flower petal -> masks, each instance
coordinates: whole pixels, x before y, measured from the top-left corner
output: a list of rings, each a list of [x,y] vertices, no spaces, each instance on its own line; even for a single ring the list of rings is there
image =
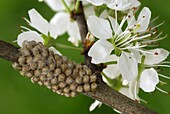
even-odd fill
[[[127,16],[128,16],[127,20],[128,24],[128,28],[130,29],[134,28],[135,23],[136,25],[136,20],[133,12],[131,11],[130,11]]]
[[[136,7],[138,7],[142,4],[138,1],[140,0],[130,0],[128,1],[132,4],[131,5],[130,9]]]
[[[103,71],[107,77],[111,78],[109,79],[114,79],[120,75],[120,72],[118,68],[117,64],[111,64],[113,65],[108,65]]]
[[[138,62],[139,63],[141,63],[142,56],[139,52],[138,50],[134,49],[129,49],[129,52],[130,50]]]
[[[95,102],[91,104],[90,108],[89,109],[90,113],[92,111],[98,106],[100,107],[102,104],[102,103],[96,100],[95,101]]]
[[[111,23],[114,33],[118,32],[116,33],[118,34],[122,33],[122,30],[120,29],[121,30],[117,32],[117,31],[119,27],[119,25],[117,21],[115,21],[117,20],[112,17],[110,16],[108,17]]]
[[[150,22],[151,16],[151,12],[149,8],[145,7],[144,7],[140,13],[138,17],[137,24],[141,26],[135,31],[138,32],[142,32],[146,30],[147,30],[148,27]]]
[[[119,91],[121,93],[126,96],[130,98],[129,92],[129,88],[122,87]]]
[[[34,31],[26,31],[28,32],[24,32],[18,35],[17,42],[17,44],[21,47],[22,47],[22,43],[25,41],[31,41],[42,42],[43,44],[43,37],[42,39],[41,35]]]
[[[119,69],[121,74],[122,74],[123,79],[128,80],[126,81],[131,81],[133,80],[137,77],[138,73],[138,63],[134,56],[129,53],[123,52],[122,53],[118,62]]]
[[[111,29],[109,21],[105,20],[106,19],[99,18],[96,16],[90,16],[88,20],[87,21],[88,26],[90,31],[91,31],[94,36],[100,39],[108,39],[112,37],[112,29]]]
[[[109,42],[104,40],[98,40],[98,41],[94,43],[92,47],[90,49],[88,53],[89,56],[92,57],[92,63],[97,64],[104,62],[102,61],[104,60],[109,56],[113,49],[113,45]]]
[[[139,96],[138,98],[139,88],[139,82],[138,84],[137,80],[133,80],[133,81],[129,83],[129,95],[131,99],[136,100],[140,100]]]
[[[104,2],[104,0],[85,0],[96,6],[99,6],[103,4]]]
[[[34,9],[29,10],[28,12],[30,19],[30,23],[29,24],[33,27],[39,31],[43,34],[48,35],[48,34],[50,27],[50,26],[47,20],[46,20]]]
[[[122,11],[126,10],[131,9],[131,4],[132,3],[128,2],[128,0],[118,0],[112,3],[113,4],[108,4],[107,6],[112,9],[115,10]]]
[[[147,69],[142,72],[140,79],[140,88],[146,92],[153,92],[155,90],[156,86],[159,82],[158,74],[157,73],[155,69],[151,68],[149,69]]]
[[[69,37],[68,41],[72,42],[75,46],[78,46],[81,39],[79,29],[77,24],[74,20],[74,22],[70,22],[68,25],[68,30],[67,31],[70,37]]]
[[[65,12],[60,12],[58,13],[51,19],[50,24],[57,26],[54,28],[58,29],[56,30],[56,34],[60,35],[64,34],[67,30],[68,24],[70,23],[70,19],[69,14],[68,14]]]
[[[119,58],[120,57],[118,57],[114,54],[108,56],[104,59],[103,59],[102,63],[113,62],[117,62]]]
[[[138,7],[140,4],[141,3],[137,0],[115,0],[117,1],[107,4],[109,8],[120,11],[123,11],[131,9],[135,7]]]
[[[65,10],[65,9],[64,5],[63,5],[61,0],[44,0],[47,5],[54,11],[58,11]],[[69,6],[71,2],[71,0],[65,0],[66,4]]]
[[[50,29],[49,33],[50,31],[50,36],[55,39],[57,39],[58,35],[57,30],[58,32],[57,26],[53,24],[50,24]]]
[[[159,48],[151,50],[148,51],[145,51],[144,56],[145,54],[145,59],[144,63],[147,65],[152,65],[157,64],[163,61],[169,56],[169,52],[167,50]]]

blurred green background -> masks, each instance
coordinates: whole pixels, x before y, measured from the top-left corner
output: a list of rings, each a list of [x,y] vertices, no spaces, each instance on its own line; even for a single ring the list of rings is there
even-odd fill
[[[47,89],[36,84],[32,84],[29,79],[23,77],[16,71],[11,67],[11,63],[0,58],[0,114],[55,114],[86,114],[116,114],[112,109],[104,105],[99,109],[94,110],[96,111],[90,112],[88,111],[89,107],[93,100],[85,96],[81,95],[75,98],[66,98],[62,96],[56,94]],[[49,20],[55,13],[51,11],[49,7],[43,3],[38,3],[37,0],[0,0],[0,39],[8,42],[12,43],[12,41],[16,40],[17,36],[20,32],[19,25],[23,25],[27,26],[25,22],[23,21],[22,17],[27,17],[28,19],[27,11],[32,8],[36,8],[41,14]],[[165,20],[165,24],[161,28],[165,33],[170,34],[170,9],[169,11],[170,5],[170,0],[141,0],[142,4],[146,6],[150,7],[153,13],[153,17],[160,16],[158,22],[161,22]],[[152,94],[146,94],[141,91],[140,97],[148,101],[148,104],[143,104],[157,111],[161,114],[169,114],[170,112],[169,108],[170,104],[170,96],[157,91]],[[73,60],[80,62],[84,59],[76,57],[81,53],[77,52],[68,50],[61,50],[63,54],[68,56]],[[166,49],[170,49],[170,35],[167,39],[161,42],[161,46]],[[160,87],[170,91],[170,85]],[[169,69],[165,69],[164,73],[170,76]],[[60,42],[64,42],[67,40],[63,38],[64,39],[60,39]],[[75,55],[71,54],[74,53]]]

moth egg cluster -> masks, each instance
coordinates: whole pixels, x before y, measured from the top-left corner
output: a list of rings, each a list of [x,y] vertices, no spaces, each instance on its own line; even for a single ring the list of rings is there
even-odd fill
[[[24,41],[22,48],[20,50],[20,57],[18,58],[18,62],[13,63],[13,67],[21,72],[20,73],[20,74],[26,77],[30,78],[33,83],[38,83],[39,85],[43,85],[52,90],[52,91],[65,96],[68,97],[74,97],[78,95],[78,93],[93,91],[95,91],[97,87],[96,80],[97,79],[96,75],[92,74],[92,71],[85,65],[77,64],[74,62],[68,60],[67,57],[62,56],[55,54],[46,47],[41,43],[36,43],[35,41],[27,42],[29,41]]]

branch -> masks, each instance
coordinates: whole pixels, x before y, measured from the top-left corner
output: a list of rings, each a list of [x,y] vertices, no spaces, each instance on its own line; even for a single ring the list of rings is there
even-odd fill
[[[95,92],[91,92],[85,93],[83,94],[87,95],[87,96],[100,101],[101,102],[109,106],[122,112],[126,114],[157,114],[157,113],[147,108],[132,100],[123,95],[109,87],[109,86],[102,81],[101,76],[99,76],[96,83],[98,84],[98,87],[96,91]],[[0,57],[1,57],[9,61],[13,62],[17,62],[18,58],[20,54],[17,47],[14,46],[10,44],[3,41],[0,41]]]
[[[19,54],[18,48],[10,44],[0,40],[0,57],[5,59],[11,62],[14,62],[18,60],[19,55],[18,52]]]
[[[99,75],[97,81],[98,87],[96,91],[96,92],[83,93],[86,95],[93,98],[94,99],[98,100],[103,103],[126,114],[157,114],[157,112],[155,112],[150,109],[143,106],[135,101],[134,101],[109,87],[109,86],[102,81],[101,75]],[[81,36],[82,43],[84,47],[85,52],[84,54],[85,60],[85,64],[94,72],[96,72],[96,70],[101,69],[95,65],[91,63],[91,58],[87,55],[88,51],[88,49],[86,49],[86,47],[84,43],[84,41],[88,32],[87,24],[86,21],[82,4],[82,2],[80,2],[80,5],[78,11],[75,15],[75,19],[79,27],[80,32]]]

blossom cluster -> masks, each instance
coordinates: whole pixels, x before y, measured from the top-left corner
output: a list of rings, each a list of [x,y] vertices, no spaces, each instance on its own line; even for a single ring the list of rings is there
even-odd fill
[[[164,75],[160,73],[160,67],[170,67],[168,62],[165,61],[169,55],[169,51],[159,47],[159,41],[165,39],[166,35],[164,37],[162,32],[158,32],[158,27],[164,23],[155,24],[157,18],[151,19],[152,11],[147,7],[140,8],[141,3],[137,0],[83,0],[75,2],[74,0],[38,0],[43,1],[56,13],[49,22],[45,19],[34,9],[29,10],[28,12],[30,20],[25,19],[29,24],[32,27],[36,29],[36,31],[31,30],[25,27],[21,27],[26,30],[21,33],[18,37],[17,43],[21,46],[24,40],[41,42],[50,47],[49,48],[57,53],[62,54],[55,49],[62,45],[56,44],[56,39],[60,36],[66,33],[68,34],[68,40],[75,46],[75,50],[79,46],[81,38],[78,26],[75,20],[70,17],[71,11],[75,10],[80,1],[82,2],[84,7],[89,32],[95,39],[91,41],[92,46],[87,54],[92,58],[91,63],[98,65],[103,64],[106,66],[103,70],[101,74],[103,79],[109,86],[125,95],[130,98],[134,100],[140,101],[139,93],[139,89],[141,89],[145,92],[154,92],[156,89],[162,92],[169,93],[158,87],[158,84],[167,82],[161,81],[159,77],[169,79],[169,77]],[[98,101],[96,101],[90,106],[90,111],[94,110],[97,106],[102,104]]]

